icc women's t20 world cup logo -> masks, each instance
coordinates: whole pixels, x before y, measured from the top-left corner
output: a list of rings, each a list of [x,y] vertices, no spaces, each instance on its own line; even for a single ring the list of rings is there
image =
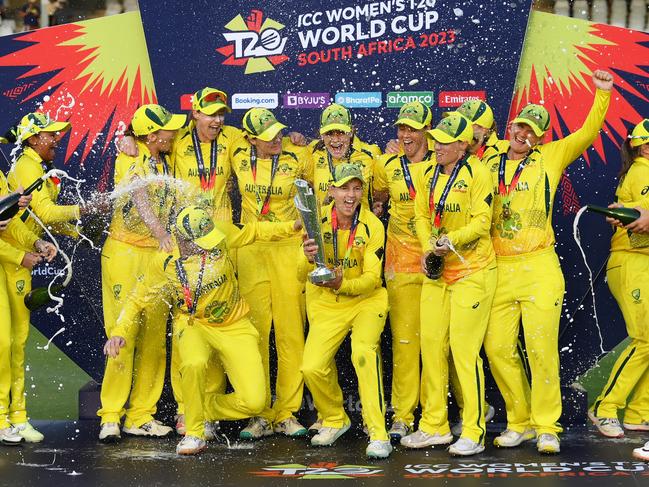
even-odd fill
[[[216,50],[227,58],[221,64],[236,66],[245,66],[245,74],[251,74],[274,70],[275,66],[289,60],[283,53],[287,40],[280,32],[285,26],[278,22],[269,18],[264,18],[264,13],[260,10],[252,10],[245,19],[239,14],[224,26],[229,32],[222,33],[229,44]]]

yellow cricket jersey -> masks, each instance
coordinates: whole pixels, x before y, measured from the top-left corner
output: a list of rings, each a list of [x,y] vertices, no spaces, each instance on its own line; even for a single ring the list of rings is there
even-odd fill
[[[493,183],[494,197],[493,219],[491,233],[495,251],[498,256],[508,256],[534,252],[554,245],[555,239],[552,224],[552,215],[555,193],[563,172],[580,154],[584,152],[596,137],[604,121],[610,98],[610,92],[597,90],[594,102],[584,123],[577,131],[562,139],[537,146],[527,155],[527,162],[511,195],[510,211],[503,211],[503,197],[498,192],[500,159],[505,158],[505,167],[504,182],[509,185],[519,164],[524,161],[506,159],[509,148],[509,141],[500,141],[484,153],[483,160],[489,169]]]
[[[363,150],[370,153],[375,159],[379,158],[383,153],[379,146],[375,144],[368,143],[362,140],[356,136],[353,137],[352,144],[353,147],[359,150]]]
[[[293,221],[297,219],[298,214],[293,201],[296,191],[294,181],[299,178],[305,178],[305,147],[296,146],[287,141],[283,142],[282,151],[278,158],[274,176],[272,173],[273,159],[256,158],[256,174],[253,169],[254,161],[251,157],[253,148],[246,138],[242,138],[233,146],[232,157],[232,168],[237,177],[242,209],[241,221],[245,223],[257,221]],[[261,210],[267,200],[267,212]]]
[[[181,313],[190,314],[183,284],[176,261],[180,261],[185,272],[192,308],[197,297],[194,315],[195,322],[208,326],[223,327],[231,324],[246,316],[249,310],[248,304],[241,298],[235,270],[227,249],[241,247],[252,243],[256,240],[272,241],[296,235],[292,222],[272,223],[261,223],[255,222],[244,225],[237,225],[227,222],[215,222],[215,227],[225,234],[225,239],[212,252],[208,253],[203,267],[201,254],[181,259],[177,249],[173,255],[161,253],[155,256],[144,277],[128,297],[111,336],[126,336],[126,329],[137,322],[137,317],[142,310],[168,299],[171,306]],[[196,293],[201,267],[203,271],[200,281],[200,291]]]
[[[19,217],[13,217],[5,230],[0,233],[0,262],[21,265],[25,255],[26,251],[15,247],[7,241],[17,242],[22,249],[28,249],[33,250],[33,246],[39,237],[29,230]],[[7,181],[3,173],[0,171],[0,199],[6,196],[10,193]]]
[[[446,235],[461,258],[453,252],[449,252],[445,257],[443,276],[444,281],[450,284],[485,267],[496,258],[489,234],[492,212],[492,188],[487,168],[482,163],[460,161],[461,166],[446,199],[438,233],[432,224],[435,216],[430,207],[431,184],[434,178],[436,164],[426,162],[426,167],[416,186],[415,213],[416,231],[424,253],[433,249],[438,236]],[[434,205],[438,205],[450,176],[440,171],[434,190]]]
[[[343,278],[341,286],[335,293],[332,289],[313,286],[316,290],[314,297],[322,293],[333,295],[337,294],[351,296],[356,296],[370,293],[375,289],[382,287],[382,261],[384,253],[384,244],[385,232],[382,222],[370,211],[361,205],[355,237],[348,252],[350,229],[336,231],[338,263],[343,264]],[[337,265],[334,256],[334,234],[332,226],[332,210],[334,205],[333,203],[323,208],[321,228],[325,250],[325,259],[328,267],[333,268]],[[313,265],[307,264],[306,257],[302,254],[304,266],[313,269]]]
[[[318,202],[322,205],[327,199],[329,184],[333,179],[333,175],[329,163],[328,150],[323,146],[319,144],[312,146],[312,151],[310,155],[309,170],[309,176],[305,178],[312,183]],[[351,152],[348,157],[339,159],[331,158],[333,168],[340,164],[348,162],[360,165],[362,168],[363,175],[365,182],[363,189],[363,197],[362,204],[364,207],[371,208],[371,193],[373,174],[375,162],[374,158],[371,152],[363,148],[358,143],[351,146]]]
[[[212,189],[202,189],[192,134],[194,123],[190,123],[187,127],[183,128],[178,131],[174,142],[171,160],[173,176],[189,183],[193,191],[192,195],[200,200],[191,203],[212,207],[214,219],[220,221],[232,221],[232,211],[231,204],[227,189],[227,183],[231,175],[231,164],[230,160],[232,147],[243,135],[240,129],[230,126],[223,126],[216,140],[216,164],[214,185]],[[205,174],[209,177],[212,142],[199,142],[204,165]]]
[[[158,248],[159,243],[143,220],[132,197],[132,190],[117,198],[109,230],[111,238],[126,243],[139,247]],[[122,187],[127,186],[137,179],[142,179],[156,175],[164,175],[166,171],[170,171],[170,167],[165,168],[160,158],[156,161],[151,160],[151,155],[145,144],[137,142],[138,156],[132,158],[121,152],[117,157],[115,163],[114,184],[117,191]],[[153,214],[164,227],[168,227],[171,210],[174,202],[174,196],[175,190],[169,184],[162,181],[156,181],[146,184],[147,199]]]
[[[386,260],[385,265],[386,273],[394,272],[417,273],[421,272],[421,263],[422,248],[416,233],[415,216],[415,200],[412,196],[407,184],[403,164],[405,163],[411,177],[415,198],[417,182],[423,177],[424,170],[430,166],[430,161],[435,161],[435,154],[429,150],[423,160],[417,163],[410,163],[403,153],[395,154],[386,154],[380,157],[375,165],[374,176],[374,190],[379,191],[388,190],[390,199],[389,208],[389,220],[387,232]]]
[[[632,208],[640,206],[649,209],[649,159],[641,157],[637,157],[633,162],[630,168],[624,178],[620,183],[617,188],[615,196],[615,201],[627,207]],[[622,228],[617,227],[611,241],[611,252],[618,251],[627,251],[644,254],[649,254],[649,235],[631,232]]]
[[[67,222],[79,220],[80,214],[78,205],[57,205],[56,201],[60,192],[60,181],[49,178],[41,187],[33,192],[30,207],[43,224],[52,226],[56,232],[71,235],[75,235],[74,227]],[[26,188],[52,168],[53,164],[45,162],[31,147],[26,147],[11,169],[7,178],[10,189],[14,191],[20,186]],[[33,218],[24,215],[26,210],[23,210],[16,216],[24,220],[28,228],[40,238],[44,232],[40,225],[35,222]],[[9,237],[8,241],[21,249],[30,251],[30,248],[26,248]]]

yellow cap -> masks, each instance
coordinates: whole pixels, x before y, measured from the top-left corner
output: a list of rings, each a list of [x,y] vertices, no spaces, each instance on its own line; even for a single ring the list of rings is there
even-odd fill
[[[405,103],[400,109],[397,121],[392,125],[406,125],[418,130],[419,130],[432,123],[432,113],[429,107],[418,101]]]
[[[487,103],[481,100],[467,100],[455,110],[468,119],[472,122],[472,123],[488,129],[492,128],[494,121],[494,116],[493,111]],[[451,112],[446,112],[443,116],[448,116]]]
[[[340,131],[348,133],[352,132],[352,116],[350,110],[342,105],[334,103],[323,110],[321,117],[320,132],[321,135],[331,131]]]
[[[256,107],[249,110],[245,113],[242,122],[243,128],[252,136],[266,142],[273,140],[282,129],[287,127],[279,122],[278,122],[274,114],[268,109]]]
[[[24,116],[19,123],[16,129],[16,137],[23,141],[34,135],[35,135],[41,132],[64,132],[70,129],[70,123],[61,121],[51,120],[48,115],[38,112],[34,112]]]
[[[213,115],[221,110],[225,110],[231,113],[231,109],[227,106],[227,95],[225,92],[212,88],[206,87],[193,94],[192,101],[192,109],[206,114],[207,115]]]
[[[154,104],[146,104],[137,109],[133,116],[131,123],[133,131],[136,136],[146,135],[161,130],[176,130],[182,127],[186,121],[186,115],[177,114],[173,114],[160,105]]]
[[[550,126],[550,116],[545,107],[535,104],[529,104],[521,110],[521,111],[511,123],[520,123],[525,124],[531,127],[536,135],[536,136],[541,137]]]
[[[212,219],[209,215],[203,208],[196,206],[190,206],[182,209],[179,213],[176,219],[176,228],[181,237],[194,243],[203,249],[210,250],[217,246],[220,242],[224,240],[225,236],[221,231],[216,228]]]
[[[629,136],[631,146],[634,147],[640,146],[649,143],[649,119],[645,119],[637,124]]]
[[[434,140],[443,144],[448,144],[457,141],[463,141],[471,143],[473,136],[473,129],[471,121],[456,111],[457,112],[450,112],[448,116],[442,119],[434,129],[428,131]]]
[[[335,187],[340,187],[349,181],[353,179],[359,179],[364,185],[365,181],[363,175],[362,168],[359,164],[351,163],[342,163],[335,167],[334,174],[334,179],[331,185]]]

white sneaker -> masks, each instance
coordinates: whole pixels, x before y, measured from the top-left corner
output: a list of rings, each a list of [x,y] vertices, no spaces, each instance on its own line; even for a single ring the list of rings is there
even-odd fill
[[[213,441],[217,438],[217,434],[220,429],[220,425],[219,421],[204,421],[204,439],[207,441]]]
[[[392,441],[399,442],[401,438],[406,436],[411,433],[412,429],[409,425],[402,421],[395,421],[392,425],[388,433]]]
[[[623,425],[624,429],[634,431],[649,431],[649,421],[643,421],[640,423],[630,423],[624,422]]]
[[[463,425],[461,418],[458,422],[451,427],[451,433],[455,436],[461,437]],[[495,409],[488,403],[485,414],[485,423],[490,422],[495,415]]]
[[[423,448],[436,445],[446,445],[452,442],[453,438],[452,434],[450,433],[443,435],[436,433],[432,435],[421,430],[418,430],[413,433],[401,438],[400,444],[408,448]]]
[[[649,440],[644,446],[639,448],[635,448],[633,451],[633,457],[641,460],[648,461],[649,461]]]
[[[468,456],[480,453],[485,450],[485,446],[468,438],[461,437],[447,449],[452,455],[463,456]]]
[[[588,414],[589,418],[597,428],[602,435],[607,437],[614,438],[620,438],[624,437],[624,431],[621,426],[619,420],[616,418],[611,418],[599,417],[595,416],[593,411],[589,409]]]
[[[249,420],[248,425],[244,429],[240,431],[239,438],[243,440],[254,440],[259,439],[265,436],[269,436],[273,434],[273,430],[270,423],[265,419],[261,417],[254,417]]]
[[[375,458],[379,459],[386,458],[389,456],[393,449],[391,444],[389,440],[372,440],[368,445],[366,449],[366,456],[369,458]]]
[[[35,443],[43,441],[44,435],[38,431],[28,422],[22,423],[17,423],[13,425],[16,430],[21,437],[28,443]]]
[[[522,443],[526,441],[534,439],[536,435],[535,431],[531,429],[526,429],[523,433],[517,432],[509,429],[505,429],[499,436],[495,438],[493,443],[495,447],[500,447],[509,448],[518,446]]]
[[[169,435],[174,429],[168,426],[167,426],[156,420],[152,420],[138,427],[134,425],[128,427],[125,425],[122,430],[126,434],[137,436],[157,437],[160,438]]]
[[[176,449],[177,454],[182,455],[194,455],[206,450],[207,446],[206,442],[202,439],[191,435],[186,435],[178,444]]]
[[[285,435],[291,437],[303,437],[307,435],[307,430],[304,426],[299,423],[297,419],[293,417],[290,417],[274,425],[274,432]]]
[[[111,442],[115,442],[121,439],[120,428],[118,423],[110,422],[101,424],[99,435],[99,440],[106,443]]]
[[[313,436],[317,434],[322,427],[322,421],[320,418],[316,418],[318,419],[308,428],[308,434],[309,436]]]
[[[9,446],[13,446],[18,445],[24,441],[24,438],[20,435],[15,427],[9,427],[0,429],[0,444]]]
[[[556,435],[545,433],[538,436],[537,441],[537,449],[539,453],[550,454],[560,453],[560,444],[559,439]]]
[[[311,440],[311,446],[329,446],[331,445],[350,428],[350,423],[346,423],[340,428],[328,427],[322,426],[317,434]]]
[[[177,415],[175,419],[176,419],[176,423],[175,427],[176,433],[180,436],[184,436],[186,432],[185,419],[185,415],[183,414],[181,415]]]

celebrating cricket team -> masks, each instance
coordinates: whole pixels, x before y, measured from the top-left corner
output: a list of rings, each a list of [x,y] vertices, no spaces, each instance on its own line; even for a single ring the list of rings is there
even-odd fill
[[[558,339],[565,284],[555,246],[552,220],[554,197],[564,170],[590,146],[603,126],[614,82],[608,71],[593,72],[594,101],[580,128],[563,139],[546,142],[551,118],[543,105],[528,104],[508,125],[509,138],[499,141],[493,111],[485,101],[468,101],[434,122],[431,108],[417,101],[404,104],[393,122],[397,137],[386,144],[386,153],[363,141],[349,108],[333,103],[321,111],[318,139],[309,142],[298,126],[291,132],[266,108],[252,108],[243,115],[241,129],[224,124],[229,109],[227,93],[209,87],[194,93],[190,115],[173,114],[158,104],[138,107],[123,138],[119,140],[111,197],[71,206],[57,204],[61,180],[51,171],[59,140],[71,126],[38,113],[27,114],[12,130],[10,139],[21,148],[6,178],[0,172],[0,195],[15,197],[18,213],[0,224],[0,443],[42,442],[44,436],[28,422],[24,390],[24,351],[31,313],[24,297],[31,291],[31,267],[58,254],[43,230],[81,239],[80,216],[113,210],[101,257],[106,366],[101,388],[99,440],[117,442],[123,434],[158,438],[178,433],[177,454],[197,455],[219,436],[219,421],[247,419],[239,439],[253,441],[276,434],[309,439],[313,447],[333,445],[351,428],[338,378],[337,352],[347,335],[351,335],[351,362],[357,378],[368,458],[388,458],[395,444],[412,450],[447,445],[450,455],[471,456],[485,451],[486,424],[495,412],[485,401],[484,355],[506,406],[506,428],[492,441],[495,447],[512,448],[533,440],[539,453],[559,453],[562,409]],[[649,286],[649,118],[634,125],[622,148],[622,167],[613,207],[639,208],[640,217],[628,225],[609,217],[615,228],[607,270],[608,284],[623,313],[631,341],[587,416],[605,437],[622,437],[625,430],[649,431],[649,303],[638,298]],[[168,351],[171,355],[171,382],[177,409],[175,429],[154,418],[162,391]],[[381,336],[390,318],[392,377],[390,401],[384,397]],[[307,427],[298,421],[305,384],[313,398],[318,420]],[[449,389],[460,409],[460,420],[451,428],[448,415]],[[649,443],[632,454],[649,460]],[[240,218],[233,215],[233,196],[241,205]],[[277,364],[270,366],[272,335]],[[40,178],[42,183],[33,192],[24,190]],[[169,322],[172,330],[171,349],[166,348]],[[521,328],[526,355],[519,354]],[[386,403],[394,413],[386,418]]]

